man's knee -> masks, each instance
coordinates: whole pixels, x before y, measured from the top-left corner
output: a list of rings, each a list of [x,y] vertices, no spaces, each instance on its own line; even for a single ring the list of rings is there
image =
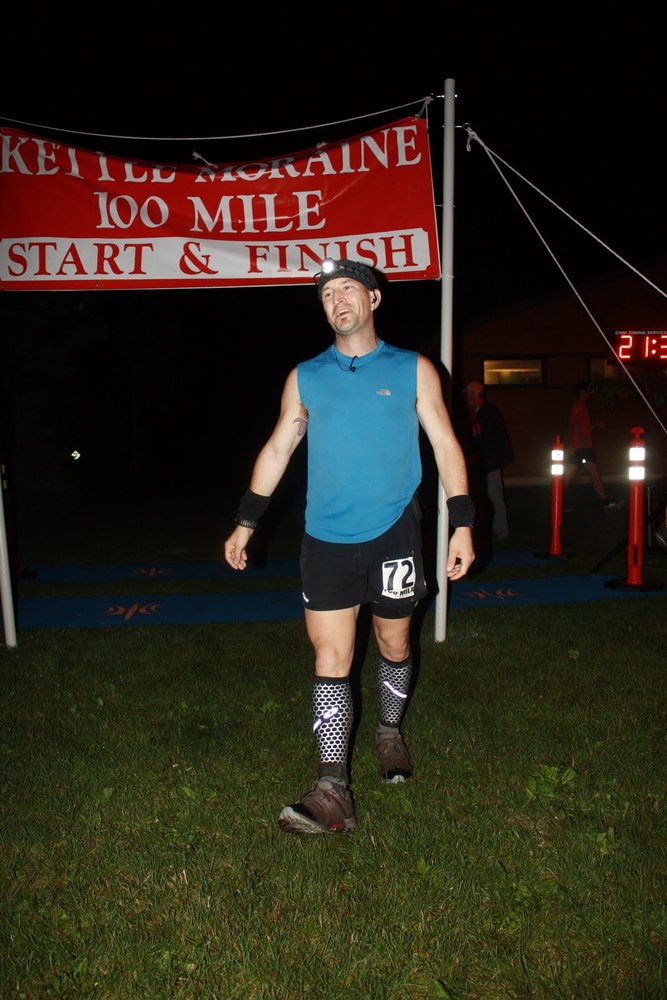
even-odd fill
[[[410,628],[411,618],[395,619],[385,619],[374,616],[374,629],[377,643],[381,655],[393,662],[402,662],[410,656],[411,649],[410,642]]]

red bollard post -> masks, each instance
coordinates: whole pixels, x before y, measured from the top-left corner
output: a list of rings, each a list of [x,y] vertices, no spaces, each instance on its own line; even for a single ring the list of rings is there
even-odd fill
[[[634,436],[630,443],[629,454],[629,502],[628,527],[627,584],[634,586],[642,585],[643,551],[643,511],[645,468],[645,449],[641,436],[646,432],[640,427],[632,427],[631,432]]]
[[[646,432],[639,426],[631,428],[632,437],[629,449],[629,504],[628,527],[627,576],[625,580],[615,580],[607,581],[605,586],[615,589],[627,589],[655,590],[664,588],[660,582],[642,581],[643,553],[645,454],[645,447],[641,436]]]
[[[563,502],[564,451],[560,436],[557,434],[551,454],[552,495],[551,500],[551,524],[552,528],[551,539],[550,556],[562,555],[561,544],[561,533]]]

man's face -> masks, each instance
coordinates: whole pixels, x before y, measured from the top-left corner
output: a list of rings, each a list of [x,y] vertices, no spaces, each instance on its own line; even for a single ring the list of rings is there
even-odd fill
[[[466,398],[469,407],[480,407],[484,401],[484,395],[483,391],[477,388],[466,388]]]
[[[371,291],[355,279],[347,276],[342,276],[328,281],[322,291],[321,300],[329,323],[339,335],[348,335],[356,332],[366,324],[372,311],[372,305],[379,300],[379,293]]]

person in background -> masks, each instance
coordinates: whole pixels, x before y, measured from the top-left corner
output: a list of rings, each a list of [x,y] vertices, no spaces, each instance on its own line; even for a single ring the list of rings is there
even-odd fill
[[[284,385],[277,424],[255,461],[248,491],[242,496],[234,529],[224,544],[225,560],[235,570],[246,568],[248,543],[299,443],[308,437],[307,497],[300,566],[306,630],[315,654],[311,712],[317,755],[317,779],[299,801],[282,809],[278,820],[283,831],[300,835],[354,831],[357,822],[347,772],[354,707],[350,679],[360,607],[369,604],[380,658],[377,668],[378,715],[374,749],[382,780],[395,783],[412,777],[412,762],[399,728],[410,692],[412,672],[411,622],[417,603],[427,595],[421,544],[420,507],[417,492],[422,475],[419,441],[420,425],[429,440],[447,500],[451,532],[446,563],[448,580],[463,579],[474,559],[472,532],[475,506],[469,496],[465,460],[443,398],[440,377],[432,362],[417,352],[394,347],[377,336],[374,317],[382,297],[375,272],[362,262],[326,259],[316,279],[317,292],[335,341],[317,356],[293,367]]]
[[[491,514],[493,535],[497,541],[506,540],[509,536],[509,528],[506,504],[503,471],[514,459],[513,448],[504,419],[498,407],[488,401],[484,383],[473,381],[468,384],[464,390],[468,412],[471,419],[475,454],[481,473],[485,478],[487,495],[492,509]]]
[[[595,451],[593,447],[593,430],[606,427],[604,423],[592,423],[588,402],[590,395],[590,383],[581,380],[574,387],[575,398],[569,413],[568,424],[568,433],[570,452],[563,482],[563,496],[580,471],[584,469],[590,475],[592,486],[600,498],[605,509],[615,509],[621,505],[609,498],[602,480]]]
[[[649,500],[648,519],[649,537],[654,547],[667,553],[667,476],[663,476],[658,480],[650,484],[647,491]]]

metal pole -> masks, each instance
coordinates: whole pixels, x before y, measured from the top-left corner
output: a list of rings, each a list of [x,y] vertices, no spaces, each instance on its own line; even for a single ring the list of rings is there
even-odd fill
[[[453,295],[454,171],[455,81],[448,78],[445,82],[443,171],[442,275],[441,342],[441,361],[450,378],[450,387],[452,378],[452,335]],[[436,571],[438,586],[435,605],[435,642],[445,641],[446,633],[448,580],[446,574],[446,563],[449,540],[449,521],[443,484],[438,479],[438,521]]]
[[[9,561],[4,506],[4,473],[3,476],[3,484],[0,490],[0,587],[2,599],[2,610],[6,645],[11,648],[16,647],[17,643]]]

